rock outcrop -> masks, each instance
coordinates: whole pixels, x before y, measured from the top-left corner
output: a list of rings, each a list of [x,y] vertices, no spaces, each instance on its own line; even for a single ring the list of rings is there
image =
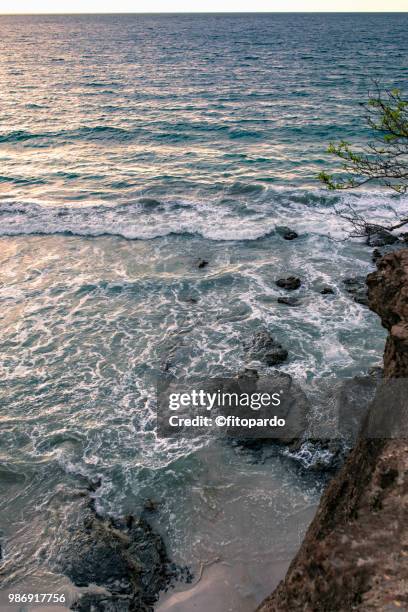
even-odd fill
[[[291,564],[286,576],[272,595],[261,604],[257,612],[312,612],[408,610],[408,440],[403,438],[388,439],[368,438],[363,432],[340,472],[331,482],[322,497],[318,511],[295,558]],[[389,331],[384,357],[384,376],[386,380],[408,378],[408,248],[389,254],[378,262],[378,270],[367,277],[369,307],[381,317],[382,323]]]
[[[381,317],[382,325],[389,331],[384,354],[384,367],[385,375],[389,378],[408,377],[408,249],[403,249],[382,258],[377,264],[377,271],[368,276],[367,283],[369,290],[369,306]]]

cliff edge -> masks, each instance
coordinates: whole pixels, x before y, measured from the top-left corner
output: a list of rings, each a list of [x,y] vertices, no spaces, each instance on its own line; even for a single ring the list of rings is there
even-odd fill
[[[276,589],[259,607],[257,612],[329,612],[357,610],[364,611],[408,610],[408,439],[365,439],[361,437],[340,472],[331,482],[323,495],[316,515],[308,530],[300,550],[292,562],[285,578]],[[383,326],[389,331],[384,354],[384,378],[408,378],[408,248],[389,254],[377,262],[377,270],[367,277],[369,307],[380,316]]]

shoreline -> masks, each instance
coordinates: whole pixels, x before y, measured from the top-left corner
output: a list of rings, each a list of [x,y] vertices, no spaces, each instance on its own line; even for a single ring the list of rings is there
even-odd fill
[[[364,611],[394,609],[406,609],[408,602],[408,566],[406,562],[408,535],[407,507],[405,501],[407,493],[408,455],[406,412],[406,389],[402,397],[402,421],[397,422],[400,428],[396,439],[372,439],[363,437],[371,420],[377,418],[374,408],[382,414],[390,409],[384,404],[384,394],[378,397],[371,406],[359,440],[340,472],[331,482],[321,498],[319,508],[299,551],[293,560],[285,578],[274,592],[257,608],[257,612],[290,612],[307,609],[329,609],[333,612],[351,609]],[[408,377],[408,304],[407,300],[408,280],[408,249],[402,249],[377,260],[377,271],[367,276],[369,307],[380,316],[383,326],[389,331],[384,356],[384,384]],[[399,411],[398,396],[394,395],[393,409]]]
[[[230,568],[224,565],[225,561],[221,561],[209,567],[204,567],[199,581],[186,589],[176,587],[175,591],[161,598],[157,606],[159,611],[163,606],[163,612],[172,609],[181,611],[182,601],[187,602],[186,605],[190,605],[190,598],[197,595],[204,603],[208,597],[214,607],[214,591],[215,589],[223,601],[223,587],[228,583],[233,586],[240,577],[244,582],[242,571],[238,568]],[[284,350],[281,345],[276,345],[269,336],[259,335],[258,339],[255,332],[256,342],[249,345],[250,354],[262,360],[275,359],[276,355],[285,362]],[[283,575],[285,568],[290,564],[290,558],[286,558],[283,562],[279,562],[270,582],[265,579],[264,584],[258,592],[258,596],[254,593],[248,594],[238,601],[245,601],[245,597],[249,598],[249,603],[243,603],[242,610],[246,612],[256,605],[256,598],[265,595]],[[366,300],[360,279],[352,279],[345,285],[345,291],[349,300],[365,305]],[[291,291],[297,291],[299,287],[295,277],[291,277],[290,286],[278,287],[283,291],[288,291],[287,295],[291,295]],[[322,287],[322,292],[331,299],[332,293],[327,291],[327,287]],[[378,245],[375,249],[393,249],[397,246],[382,246]],[[233,526],[234,520],[232,515],[225,521]],[[268,561],[263,560],[263,572],[268,566]],[[284,304],[282,308],[291,308],[292,304]],[[285,233],[294,232],[289,228],[285,228]],[[262,516],[261,524],[268,524]],[[200,268],[199,263],[194,262],[195,268]],[[233,605],[239,610],[240,602]],[[211,258],[205,267],[212,265]],[[297,236],[290,239],[289,242],[297,240]],[[99,517],[98,520],[110,520],[106,518]],[[264,491],[268,490],[268,486],[263,486]],[[312,517],[303,523],[305,524],[310,521]],[[269,492],[273,491],[273,488],[269,487]],[[200,574],[200,565],[197,570]],[[281,240],[287,240],[283,236]],[[208,557],[204,557],[205,563]],[[216,464],[213,469],[217,469]],[[307,291],[311,290],[308,286]],[[285,282],[289,279],[283,279]]]

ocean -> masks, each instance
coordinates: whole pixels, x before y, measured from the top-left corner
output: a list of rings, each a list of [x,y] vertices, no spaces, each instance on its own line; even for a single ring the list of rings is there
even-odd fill
[[[63,522],[64,502],[83,480],[102,479],[96,495],[99,511],[114,515],[140,512],[147,500],[158,501],[154,521],[174,559],[196,571],[208,565],[198,590],[181,585],[156,606],[159,611],[190,612],[193,601],[198,610],[249,612],[281,579],[312,517],[322,489],[321,477],[307,468],[313,463],[275,453],[261,459],[218,441],[161,439],[155,433],[155,385],[166,371],[179,378],[234,375],[249,364],[242,345],[258,330],[265,327],[289,350],[289,360],[279,368],[300,380],[361,375],[381,361],[385,335],[375,314],[350,299],[341,280],[372,271],[371,250],[361,242],[346,240],[347,228],[334,210],[347,202],[377,218],[392,218],[395,209],[408,210],[408,199],[371,187],[359,192],[328,193],[315,178],[320,170],[334,170],[326,145],[341,138],[357,144],[370,136],[362,117],[362,106],[375,79],[386,87],[405,87],[408,67],[408,14],[210,14],[206,15],[0,16],[0,485],[0,539],[5,561],[1,583],[6,590],[25,583],[70,588],[49,566],[55,535]],[[292,274],[302,279],[300,308],[278,304],[277,278]],[[300,235],[295,241],[283,240],[281,227],[288,226]],[[323,284],[334,288],[332,297],[319,293]],[[203,269],[196,265],[201,258],[209,263]],[[50,502],[60,498],[58,513]]]

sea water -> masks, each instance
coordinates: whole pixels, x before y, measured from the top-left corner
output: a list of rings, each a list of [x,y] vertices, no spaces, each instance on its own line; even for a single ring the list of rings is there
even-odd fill
[[[328,194],[315,179],[320,170],[334,168],[326,151],[329,141],[343,138],[358,143],[369,136],[360,108],[376,78],[387,86],[402,86],[407,77],[408,15],[375,14],[157,15],[0,17],[0,25],[0,433],[1,542],[5,563],[2,579],[5,589],[29,580],[37,585],[61,580],[47,569],[55,531],[63,521],[65,499],[89,480],[102,479],[96,494],[98,510],[116,515],[141,512],[148,499],[158,504],[153,520],[172,557],[203,577],[194,587],[179,587],[176,596],[165,596],[158,609],[188,611],[192,608],[249,612],[280,580],[312,516],[321,491],[321,479],[278,453],[260,457],[219,441],[160,439],[155,432],[155,384],[164,373],[179,377],[233,375],[249,365],[243,344],[264,326],[289,350],[289,360],[279,368],[301,380],[362,374],[381,360],[385,334],[373,312],[349,299],[341,279],[371,271],[371,250],[359,241],[344,240],[348,231],[334,209],[347,202],[379,218],[393,218],[395,209],[407,210],[407,200],[373,188],[360,193]],[[302,278],[301,306],[293,309],[275,301],[285,292],[274,285],[277,278],[292,274]],[[285,241],[278,227],[287,225],[300,235],[295,241]],[[322,285],[333,287],[334,295],[320,295]],[[54,497],[61,499],[58,512],[50,511]],[[209,262],[205,268],[197,268],[200,258]]]

